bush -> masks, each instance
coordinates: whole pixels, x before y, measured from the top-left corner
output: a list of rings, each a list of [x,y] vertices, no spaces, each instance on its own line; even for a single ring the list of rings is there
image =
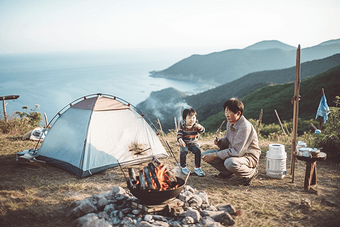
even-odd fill
[[[23,112],[18,111],[11,115],[7,123],[4,119],[0,119],[0,131],[5,134],[12,132],[21,133],[25,133],[33,129],[38,126],[41,122],[42,118],[41,113],[40,113],[36,111],[39,107],[39,105],[35,105],[35,109],[32,109],[28,111],[21,111]],[[26,110],[29,108],[25,105],[22,109]]]
[[[330,111],[329,118],[328,122],[324,125],[325,129],[319,134],[315,134],[314,137],[314,147],[322,147],[324,152],[327,153],[329,159],[340,161],[340,107],[339,109],[340,103],[340,97],[336,95],[336,98],[334,102],[336,103],[336,107],[330,107]]]

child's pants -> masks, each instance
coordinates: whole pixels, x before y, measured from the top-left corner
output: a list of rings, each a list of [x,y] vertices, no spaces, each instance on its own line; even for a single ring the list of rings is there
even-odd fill
[[[189,149],[195,156],[195,167],[200,167],[201,163],[201,151],[198,145],[194,144],[187,144],[187,146],[185,147],[181,147],[180,145],[180,164],[182,168],[186,167],[186,156],[187,156]]]

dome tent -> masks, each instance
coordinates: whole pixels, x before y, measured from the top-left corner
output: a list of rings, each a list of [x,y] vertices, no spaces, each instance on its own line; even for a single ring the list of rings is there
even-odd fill
[[[104,170],[111,167],[136,164],[151,160],[154,158],[163,158],[168,156],[158,136],[158,131],[152,123],[138,110],[134,106],[119,98],[110,95],[96,94],[77,99],[62,109],[51,121],[52,125],[36,154],[37,158],[45,161],[49,164],[66,169],[80,177],[85,177]]]

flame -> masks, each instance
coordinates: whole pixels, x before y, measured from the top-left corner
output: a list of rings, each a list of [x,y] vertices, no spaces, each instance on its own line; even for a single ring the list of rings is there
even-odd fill
[[[162,164],[155,168],[155,173],[157,177],[160,186],[159,188],[155,180],[152,177],[152,182],[153,190],[154,190],[164,191],[170,189],[175,189],[179,187],[179,184],[177,184],[172,187],[172,183],[170,178],[167,172],[168,172],[167,168],[163,165]],[[137,180],[136,185],[140,184],[139,180]],[[145,177],[145,173],[144,171],[144,175]],[[151,191],[150,189],[149,191]]]

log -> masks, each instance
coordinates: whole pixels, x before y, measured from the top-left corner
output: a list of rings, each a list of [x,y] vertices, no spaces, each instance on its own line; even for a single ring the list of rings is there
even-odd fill
[[[154,181],[155,181],[157,188],[155,189],[160,189],[160,187],[161,187],[158,179],[156,173],[155,166],[151,161],[148,165],[150,170],[150,172]]]
[[[150,173],[149,168],[147,167],[142,168],[144,169],[144,173],[147,184],[148,189],[151,189],[149,190],[153,189],[152,179]]]
[[[129,168],[128,171],[129,175],[128,182],[130,186],[131,187],[135,189],[137,186],[136,187],[137,180],[135,172],[133,168]]]
[[[140,189],[142,190],[146,190],[146,181],[143,174],[145,172],[142,170],[139,171],[139,175]]]

